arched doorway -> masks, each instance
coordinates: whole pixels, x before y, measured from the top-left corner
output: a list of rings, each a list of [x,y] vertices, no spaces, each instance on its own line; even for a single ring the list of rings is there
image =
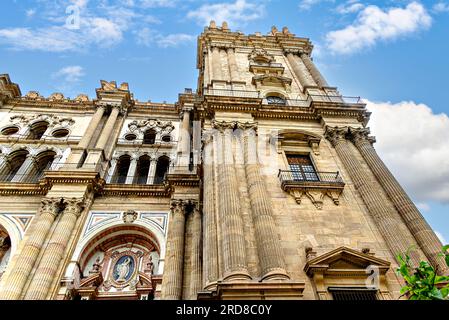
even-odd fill
[[[162,277],[159,273],[160,246],[155,237],[148,229],[138,225],[123,225],[110,228],[103,231],[90,241],[83,250],[78,261],[80,284],[74,295],[74,299],[121,300],[153,300],[156,285],[162,282]]]

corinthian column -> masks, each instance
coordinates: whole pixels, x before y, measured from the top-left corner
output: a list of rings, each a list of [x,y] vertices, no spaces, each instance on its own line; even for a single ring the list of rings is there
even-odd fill
[[[303,90],[308,87],[313,87],[317,86],[317,85],[311,76],[307,68],[302,60],[296,55],[292,53],[288,53],[287,58],[289,62],[292,67],[295,74],[298,78],[300,83],[303,88]]]
[[[257,145],[255,129],[255,124],[241,124],[240,129],[244,130],[244,163],[249,195],[251,204],[251,210],[254,223],[258,253],[262,274],[261,276],[262,280],[285,280],[289,278],[285,269],[284,257],[282,253],[281,245],[273,216],[273,210],[265,181],[261,174],[259,161],[257,153]]]
[[[328,83],[327,82],[311,59],[306,53],[301,53],[300,57],[304,64],[310,72],[310,73],[317,84],[321,87],[329,87]]]
[[[241,217],[237,178],[234,165],[232,135],[234,123],[229,123],[224,122],[220,123],[215,123],[216,127],[221,131],[218,137],[222,139],[223,153],[223,159],[218,159],[218,171],[220,191],[219,200],[220,205],[222,230],[223,259],[224,267],[224,280],[247,280],[252,278],[248,272],[243,225],[243,221]]]
[[[228,62],[230,73],[230,80],[233,81],[238,81],[239,79],[239,75],[238,68],[236,60],[235,53],[233,48],[229,48],[227,51]]]
[[[83,206],[83,199],[73,198],[68,200],[63,200],[66,206],[45,250],[34,276],[24,298],[26,300],[41,300],[45,299],[50,289],[51,284],[64,257],[64,254],[77,220],[81,213]]]
[[[99,105],[91,120],[85,133],[82,138],[78,144],[78,147],[85,149],[87,148],[92,138],[94,133],[98,126],[99,122],[100,122],[105,110],[105,106]]]
[[[97,142],[96,147],[96,148],[100,149],[104,149],[108,141],[110,140],[112,131],[116,122],[118,116],[120,112],[120,106],[113,105],[112,108],[111,112],[105,125]]]
[[[199,204],[195,204],[192,214],[192,232],[191,255],[191,269],[190,292],[190,299],[196,300],[198,292],[202,290],[202,274],[201,251],[202,223],[201,220],[201,213],[199,209]]]
[[[210,80],[223,80],[222,69],[221,71],[221,66],[220,49],[217,47],[213,47],[212,50],[212,79]]]
[[[361,162],[356,157],[351,150],[348,140],[345,139],[348,132],[348,127],[338,128],[326,127],[326,138],[330,140],[343,164],[351,178],[356,189],[357,189],[375,222],[380,232],[394,256],[401,253],[405,253],[412,244],[406,241],[411,238],[400,228],[400,223],[395,216],[395,208],[389,204],[389,200],[385,197],[383,193],[375,192],[376,188],[374,184],[366,175]],[[418,263],[419,258],[416,254],[412,254],[412,259],[414,263]]]
[[[10,275],[7,279],[3,289],[0,295],[0,300],[15,300],[19,299],[25,284],[28,279],[44,242],[51,227],[60,209],[61,198],[44,198],[42,202],[33,230],[19,255]]]
[[[374,138],[368,137],[369,129],[356,129],[350,128],[355,145],[378,180],[384,189],[394,205],[404,220],[407,226],[415,238],[424,253],[433,265],[442,273],[448,273],[448,268],[443,257],[438,257],[441,250],[442,244],[432,229],[423,217],[419,211],[390,171],[386,166],[377,153],[372,144]]]
[[[180,300],[182,296],[183,267],[184,261],[184,248],[185,226],[185,203],[181,200],[173,200],[171,206],[171,216],[167,241],[167,251],[165,261],[165,266],[163,275],[162,290],[161,295],[163,300]]]
[[[203,175],[203,188],[204,192],[203,201],[204,237],[203,258],[204,256],[204,273],[205,289],[207,290],[214,286],[218,278],[218,254],[217,223],[215,214],[214,175],[214,164],[212,152],[214,153],[212,141],[212,137],[209,137],[204,143]]]

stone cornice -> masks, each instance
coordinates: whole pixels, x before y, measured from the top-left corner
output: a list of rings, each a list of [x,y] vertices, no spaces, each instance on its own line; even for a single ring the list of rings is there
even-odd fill
[[[18,183],[4,182],[0,182],[0,196],[30,196],[45,195],[49,189],[42,188],[38,183]]]
[[[62,170],[60,171],[49,171],[45,172],[44,178],[40,181],[40,185],[43,189],[47,190],[51,189],[54,184],[84,184],[88,186],[88,192],[100,193],[104,186],[106,182],[101,178],[97,172],[80,171],[70,171]]]
[[[171,186],[167,185],[142,185],[120,184],[106,184],[99,194],[102,196],[121,196],[144,197],[170,197],[173,190]]]
[[[199,187],[200,183],[200,178],[195,174],[180,174],[172,173],[167,175],[167,181],[170,186],[197,187]]]

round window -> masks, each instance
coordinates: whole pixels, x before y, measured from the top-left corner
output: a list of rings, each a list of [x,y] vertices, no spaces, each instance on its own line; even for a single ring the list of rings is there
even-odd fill
[[[125,140],[129,141],[133,141],[136,140],[137,136],[134,134],[128,134],[125,136]]]
[[[3,135],[12,135],[18,132],[19,130],[19,128],[14,126],[12,126],[4,128],[1,132]]]
[[[66,137],[69,133],[70,132],[66,129],[57,129],[59,130],[55,130],[52,134],[53,137],[56,138],[61,138]]]
[[[163,143],[164,142],[170,142],[171,141],[171,137],[168,135],[164,136],[162,138]]]

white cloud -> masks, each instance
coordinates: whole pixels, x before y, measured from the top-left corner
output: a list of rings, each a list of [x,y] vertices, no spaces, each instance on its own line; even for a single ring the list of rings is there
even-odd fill
[[[85,74],[83,68],[80,66],[67,66],[62,68],[56,72],[52,74],[52,78],[55,79],[59,79],[65,82],[70,83],[75,83],[80,81],[81,79]]]
[[[161,23],[158,19],[148,14],[140,8],[131,8],[135,3],[131,1],[102,1],[93,6],[86,0],[71,0],[69,4],[78,6],[80,15],[79,25],[76,29],[66,26],[66,21],[74,12],[66,12],[67,1],[56,0],[51,2],[44,1],[40,2],[39,15],[47,24],[41,27],[33,28],[6,28],[0,29],[0,43],[16,50],[35,50],[53,52],[80,51],[86,50],[93,46],[106,48],[119,44],[124,38],[124,34],[130,30],[139,29],[142,24],[155,23]]]
[[[449,4],[444,2],[438,2],[433,6],[433,10],[438,13],[447,12],[449,12]]]
[[[422,212],[426,212],[430,211],[431,208],[427,203],[421,202],[417,203],[416,204],[417,208]]]
[[[31,17],[35,15],[36,11],[35,9],[28,9],[27,11],[26,9],[26,13],[25,11],[27,17]]]
[[[195,38],[195,36],[187,34],[180,33],[176,34],[163,35],[155,31],[148,28],[144,28],[136,33],[135,31],[137,43],[148,47],[154,44],[160,47],[164,48],[171,47],[175,47],[185,43],[192,42]]]
[[[448,243],[444,237],[440,232],[436,231],[435,232],[435,233],[442,243],[444,245],[448,244]]]
[[[178,1],[174,0],[141,0],[137,2],[139,2],[139,5],[145,8],[165,7],[174,7]]]
[[[377,140],[375,147],[383,160],[415,201],[422,202],[436,201],[442,203],[449,203],[449,116],[443,113],[435,114],[427,105],[404,101],[399,103],[376,103],[367,101],[367,107],[372,113],[370,124],[372,134],[376,136]]]
[[[320,4],[318,3],[327,2],[334,2],[334,0],[302,0],[301,2],[300,0],[299,6],[300,10],[305,10],[303,11],[309,10],[314,6]]]
[[[397,38],[412,34],[420,30],[427,29],[431,26],[432,19],[422,4],[415,2],[410,3],[404,8],[392,8],[385,10],[373,5],[365,7],[358,15],[354,23],[342,29],[327,33],[326,38],[326,42],[329,49],[334,53],[349,54],[373,46],[379,41],[393,40]]]
[[[344,4],[339,5],[336,9],[337,13],[342,14],[349,14],[357,12],[363,9],[366,6],[361,3],[357,1],[353,0],[349,0]]]
[[[203,5],[197,9],[188,12],[186,17],[196,20],[199,25],[204,26],[209,25],[210,20],[214,20],[217,24],[221,24],[224,21],[228,22],[230,27],[237,27],[247,22],[261,18],[264,14],[265,8],[263,4],[257,4],[248,2],[245,0],[237,0],[233,3],[227,3],[207,4]]]

